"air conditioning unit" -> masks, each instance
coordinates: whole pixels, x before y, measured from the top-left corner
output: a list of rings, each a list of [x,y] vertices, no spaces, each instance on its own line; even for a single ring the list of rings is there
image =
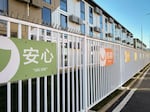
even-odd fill
[[[30,0],[17,0],[23,2],[30,3]]]
[[[94,31],[99,32],[100,34],[101,30],[100,28],[96,26],[95,28],[94,26]]]
[[[135,44],[132,43],[129,45],[133,46]]]
[[[122,32],[126,33],[127,31],[124,29],[122,29]]]
[[[96,6],[94,10],[95,12],[95,13],[99,14],[99,8],[97,7]]]
[[[79,21],[77,17],[73,15],[72,15],[68,17],[70,18],[69,19],[71,22],[78,23],[78,21]]]
[[[102,15],[102,10],[97,7],[94,8],[95,13],[100,14],[98,15]]]
[[[78,23],[79,25],[83,24],[83,23],[82,19],[78,18]]]
[[[131,42],[127,42],[128,46],[130,43]]]
[[[38,8],[42,8],[42,0],[31,0],[31,5],[32,5]]]
[[[110,17],[109,16],[108,21],[111,23],[113,23],[113,19]]]
[[[122,43],[126,43],[126,40],[122,40]]]
[[[121,38],[120,37],[116,37],[115,40],[121,41]]]
[[[112,33],[108,33],[107,36],[108,37],[113,37]]]
[[[99,14],[102,15],[102,13],[103,13],[101,9],[99,9]]]
[[[119,29],[123,28],[120,26],[122,25],[117,24],[116,27]]]

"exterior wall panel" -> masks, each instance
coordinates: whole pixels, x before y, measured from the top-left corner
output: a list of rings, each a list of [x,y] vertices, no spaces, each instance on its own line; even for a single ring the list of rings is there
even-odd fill
[[[36,8],[32,6],[29,5],[28,7],[27,3],[21,2],[14,0],[9,0],[9,16],[15,18],[28,21],[35,23],[37,23],[41,24],[41,10],[40,8]]]

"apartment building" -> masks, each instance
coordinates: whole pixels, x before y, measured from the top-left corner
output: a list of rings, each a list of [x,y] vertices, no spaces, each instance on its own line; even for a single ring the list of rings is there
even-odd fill
[[[1,0],[0,3],[0,15],[8,16],[12,18],[15,18],[21,20],[27,21],[38,24],[44,25],[46,26],[55,28],[68,31],[69,32],[77,33],[83,35],[85,35],[92,38],[97,38],[109,41],[120,43],[127,45],[133,46],[133,34],[129,31],[104,10],[97,4],[92,0]],[[12,28],[11,29],[11,36],[15,37],[16,35],[17,37],[17,30],[18,26],[14,23],[15,24],[11,23]],[[22,26],[22,34],[23,38],[27,38],[27,30],[26,26]],[[1,29],[0,33],[4,35],[5,33],[6,35],[5,27],[4,27],[6,23],[1,21],[1,25],[3,28],[1,26]],[[34,28],[30,29],[34,32]]]
[[[134,38],[133,40],[134,44],[134,48],[137,48],[135,49],[139,48],[145,50],[147,46],[140,40],[138,38]]]

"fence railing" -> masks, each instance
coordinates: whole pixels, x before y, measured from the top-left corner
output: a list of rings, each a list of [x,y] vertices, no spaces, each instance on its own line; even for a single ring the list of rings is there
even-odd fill
[[[99,102],[121,86],[143,67],[150,62],[150,53],[148,52],[137,49],[119,44],[100,40],[95,38],[90,38],[86,36],[82,35],[74,34],[69,32],[48,27],[15,19],[3,16],[0,16],[1,35],[10,38],[15,37],[19,39],[26,38],[30,40],[50,42],[53,42],[57,44],[57,74],[51,75],[52,76],[39,77],[32,79],[24,80],[20,80],[13,83],[9,82],[6,84],[0,84],[0,103],[0,111],[5,112],[56,112],[72,112],[87,111]]]

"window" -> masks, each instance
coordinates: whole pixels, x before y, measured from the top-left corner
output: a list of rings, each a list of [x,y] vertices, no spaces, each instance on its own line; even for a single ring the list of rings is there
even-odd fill
[[[100,33],[100,39],[103,39],[103,33]]]
[[[67,28],[67,16],[61,14],[60,17],[60,24],[62,28]]]
[[[67,0],[60,0],[60,9],[64,11],[67,11]]]
[[[100,29],[103,29],[103,18],[101,14],[100,17]],[[101,31],[100,35],[100,39],[104,38],[103,37],[103,33]]]
[[[89,23],[93,24],[93,10],[90,6],[89,9]]]
[[[107,33],[108,30],[107,19],[105,19],[105,30]]]
[[[0,14],[2,14],[6,13],[7,15],[8,11],[8,1],[6,0],[0,0]]]
[[[80,30],[82,34],[85,34],[85,24],[83,24],[80,26]]]
[[[46,2],[50,4],[51,4],[51,0],[43,0]]]
[[[91,27],[89,27],[89,35],[92,36],[93,36],[93,28]]]
[[[42,17],[43,23],[50,24],[51,24],[51,10],[45,7],[43,7],[42,12]]]
[[[111,24],[111,32],[113,35],[115,31],[114,28],[114,24]]]
[[[81,1],[80,4],[80,16],[82,20],[85,20],[85,5],[83,1]]]
[[[101,14],[100,16],[100,29],[104,28],[103,27],[103,18]]]

